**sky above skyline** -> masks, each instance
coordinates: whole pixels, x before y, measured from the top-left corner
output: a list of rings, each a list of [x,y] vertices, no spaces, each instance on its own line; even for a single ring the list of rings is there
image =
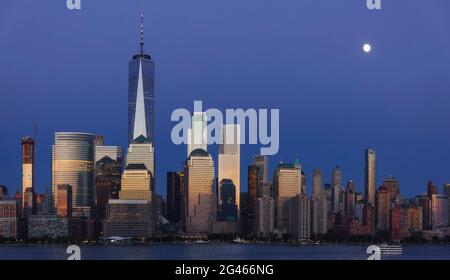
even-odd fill
[[[82,11],[67,11],[64,1],[42,0],[1,0],[0,8],[0,184],[5,184],[12,193],[21,186],[21,136],[33,135],[33,123],[38,123],[37,150],[37,190],[41,192],[51,185],[51,148],[55,131],[79,131],[105,135],[106,144],[126,147],[127,137],[128,62],[139,49],[139,15],[142,10],[145,15],[145,49],[156,62],[155,117],[157,192],[166,195],[166,171],[181,170],[187,147],[171,144],[170,135],[173,124],[170,120],[171,112],[179,107],[193,111],[193,100],[202,100],[204,108],[280,108],[280,149],[278,155],[270,157],[270,176],[279,161],[293,162],[297,154],[307,176],[308,192],[312,190],[312,169],[321,168],[325,182],[330,182],[332,168],[339,164],[342,170],[343,183],[353,178],[359,191],[363,190],[364,166],[364,150],[369,147],[377,151],[377,185],[390,174],[399,179],[402,194],[407,198],[425,192],[428,179],[435,182],[441,192],[443,183],[450,183],[450,51],[449,0],[415,0],[383,1],[382,11],[368,11],[363,0],[270,0],[264,1],[250,0],[132,1],[82,0]],[[241,147],[241,191],[247,188],[247,168],[260,146]],[[363,43],[371,43],[373,50],[369,55],[362,52]],[[216,147],[211,147],[216,164]]]

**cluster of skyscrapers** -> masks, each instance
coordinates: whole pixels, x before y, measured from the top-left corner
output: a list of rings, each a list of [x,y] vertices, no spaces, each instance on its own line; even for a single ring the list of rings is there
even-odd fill
[[[149,238],[158,235],[176,234],[189,238],[204,238],[212,234],[231,234],[254,238],[287,238],[296,240],[317,239],[329,234],[347,239],[357,236],[373,236],[377,234],[388,234],[390,238],[398,240],[416,236],[431,238],[450,235],[449,218],[450,185],[444,185],[444,194],[438,194],[437,188],[430,181],[427,194],[408,199],[401,198],[399,181],[394,178],[386,178],[377,189],[376,152],[367,148],[365,152],[365,168],[364,193],[357,192],[355,183],[351,180],[344,186],[340,167],[336,166],[331,173],[331,183],[325,183],[322,171],[316,168],[311,175],[312,194],[308,195],[307,176],[298,160],[292,163],[280,163],[271,175],[267,156],[255,155],[251,165],[247,167],[247,192],[242,191],[240,150],[241,126],[227,123],[221,127],[217,160],[208,152],[207,129],[208,117],[205,112],[194,112],[188,136],[187,153],[182,170],[167,173],[167,204],[155,191],[156,176],[154,134],[154,79],[155,65],[152,57],[144,52],[143,21],[142,17],[140,50],[129,63],[128,124],[128,144],[125,157],[121,147],[105,145],[103,137],[88,133],[70,132],[56,132],[52,149],[52,180],[51,191],[41,195],[35,192],[35,140],[29,136],[22,139],[22,191],[10,197],[5,186],[0,186],[0,237],[29,239],[60,238],[82,239],[115,238]]]

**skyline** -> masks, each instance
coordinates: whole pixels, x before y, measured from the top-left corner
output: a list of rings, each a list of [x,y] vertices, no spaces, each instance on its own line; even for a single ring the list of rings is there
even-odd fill
[[[253,54],[249,52],[253,44],[244,38],[245,34],[258,41],[264,34],[252,35],[263,30],[239,17],[247,32],[239,33],[236,25],[227,32],[221,24],[229,22],[225,17],[215,21],[211,25],[220,27],[226,37],[243,40],[248,45],[228,44],[228,53],[217,43],[206,41],[202,49],[189,48],[175,51],[163,44],[175,43],[171,34],[163,34],[167,21],[157,15],[150,4],[146,4],[143,9],[146,15],[146,50],[156,61],[156,131],[158,178],[157,193],[166,195],[165,172],[182,169],[181,163],[185,158],[185,145],[175,146],[170,143],[170,113],[173,109],[191,104],[196,97],[205,100],[208,107],[247,107],[280,107],[280,154],[269,159],[271,176],[280,160],[292,163],[297,153],[307,176],[308,194],[312,191],[312,168],[321,168],[325,183],[331,181],[331,169],[338,164],[342,169],[342,183],[354,179],[358,191],[364,191],[364,148],[373,148],[377,153],[377,189],[383,179],[392,174],[400,181],[402,194],[407,197],[425,192],[427,180],[432,180],[439,188],[450,181],[445,160],[450,154],[448,142],[450,134],[443,126],[450,117],[443,104],[450,98],[444,95],[450,86],[444,74],[449,68],[450,57],[443,52],[448,43],[442,38],[432,37],[443,50],[412,46],[400,50],[387,43],[396,32],[388,33],[387,39],[371,23],[366,26],[377,40],[373,40],[373,53],[369,56],[362,55],[360,49],[363,38],[347,37],[344,43],[331,36],[324,42],[320,36],[318,44],[302,45],[301,38],[293,48],[261,45]],[[0,129],[6,137],[0,137],[0,151],[2,155],[0,184],[5,184],[11,192],[20,188],[20,140],[22,136],[31,135],[34,121],[38,122],[36,185],[37,192],[43,192],[43,185],[51,186],[51,145],[55,131],[80,131],[104,135],[106,139],[105,144],[126,147],[126,101],[127,95],[126,64],[138,48],[138,15],[140,11],[137,4],[118,4],[117,9],[123,8],[129,20],[120,23],[106,20],[93,25],[92,13],[99,12],[101,4],[89,3],[80,13],[75,15],[45,2],[37,9],[58,16],[62,27],[74,31],[72,44],[84,45],[95,34],[101,37],[90,50],[77,50],[63,42],[67,34],[59,33],[63,38],[55,41],[50,38],[47,50],[20,32],[15,33],[1,25],[0,36],[12,39],[0,43],[1,49],[7,49],[0,56],[0,75],[5,79],[1,86],[2,92],[10,92],[1,106],[0,117],[9,121],[0,123]],[[398,73],[398,79],[375,72],[386,67],[394,67],[411,58],[419,60],[423,70]],[[382,91],[408,93],[406,79],[419,78],[412,84],[420,86],[409,107],[401,97],[381,95],[380,100],[369,95],[378,89]],[[350,12],[355,11],[379,23],[393,15],[391,9],[402,5],[393,3],[375,16],[362,8],[357,10],[348,4],[341,3]],[[353,102],[362,107],[368,102],[375,102],[367,108],[393,119],[380,121],[351,106]],[[247,146],[242,147],[241,170],[246,170],[257,147]],[[343,103],[322,86],[309,82],[310,77],[316,82],[325,81],[334,86],[343,84],[336,92],[343,95]],[[113,38],[127,41],[118,47],[109,49],[114,28],[121,28],[122,33]],[[311,73],[304,75],[300,61],[308,61],[308,54],[317,59],[326,56],[323,60],[307,64]],[[20,53],[34,53],[43,57],[31,57],[29,62],[10,60]],[[428,58],[447,58],[429,64],[414,55],[420,54],[425,50],[430,51]],[[69,67],[58,73],[59,65],[51,60],[66,58],[73,69]],[[285,48],[291,56],[292,50],[298,48],[305,51],[292,58],[298,65],[288,57],[278,53]],[[56,27],[45,21],[34,31],[41,34]],[[5,15],[1,16],[23,18],[25,23],[37,19],[33,14]],[[443,68],[433,76],[418,77],[428,66],[430,71],[437,67]],[[267,62],[276,68],[269,76],[256,68],[264,67]],[[290,16],[287,20],[279,19],[284,25],[300,18],[276,6]],[[181,58],[188,65],[198,62],[198,70],[187,68],[176,62]],[[234,68],[228,68],[228,60],[240,63],[236,74],[229,74]],[[347,75],[334,72],[347,63],[351,63]],[[299,94],[299,108],[292,106],[291,94]],[[204,50],[209,50],[211,64],[201,58]],[[188,30],[211,31],[194,23]],[[353,82],[352,72],[366,71],[371,80],[360,73]],[[24,89],[27,85],[38,92],[40,96],[34,96]],[[80,78],[82,83],[76,84],[64,74]],[[17,25],[22,31],[33,32],[28,25]],[[280,67],[293,67],[294,72],[286,71],[279,74]],[[269,35],[284,37],[277,30],[268,30]],[[218,147],[209,147],[216,162]],[[20,4],[4,4],[14,12]],[[35,66],[40,71],[21,72],[31,66]],[[270,95],[275,90],[285,91],[287,95]],[[317,29],[332,28],[330,20]],[[323,104],[318,101],[325,97],[334,104]],[[55,54],[53,48],[68,49],[69,57],[59,49]],[[389,63],[393,55],[400,56],[400,61]],[[26,83],[13,77],[23,73]],[[241,182],[247,182],[246,172],[241,172]],[[362,124],[369,119],[373,131]],[[402,149],[405,160],[401,161],[397,153]],[[193,40],[186,42],[192,46],[202,47]],[[310,91],[295,90],[306,84]],[[221,96],[225,93],[235,100],[229,101]],[[99,60],[107,62],[102,68],[96,64]],[[291,81],[291,86],[282,85],[286,79]],[[156,6],[168,9],[166,5],[158,2]],[[92,72],[83,73],[84,68],[93,68]],[[344,23],[334,30],[342,32]],[[334,57],[338,49],[342,52],[342,56]],[[223,93],[211,97],[213,90]],[[380,78],[380,83],[390,84],[385,86],[374,83]],[[428,84],[437,91],[428,92]],[[407,33],[402,35],[407,40],[412,40]],[[54,80],[61,80],[60,84],[51,85]],[[359,96],[369,86],[367,95]],[[309,101],[305,107],[301,107],[303,100]],[[89,35],[88,28],[92,28],[96,31]],[[38,72],[49,71],[48,77]],[[120,12],[112,8],[113,13],[109,17]],[[75,104],[73,109],[63,104]],[[327,43],[336,49],[325,48]],[[264,57],[262,64],[256,57]],[[292,129],[302,131],[291,134]],[[277,51],[271,52],[270,47],[275,47]],[[331,3],[329,11],[337,4]],[[323,12],[324,7],[314,8]],[[26,40],[28,45],[21,44],[22,40]],[[226,9],[227,16],[233,10]],[[350,88],[350,94],[342,94]],[[23,99],[31,101],[23,105]],[[437,98],[430,102],[427,97]],[[382,31],[389,27],[387,22]],[[250,54],[247,60],[243,54]]]

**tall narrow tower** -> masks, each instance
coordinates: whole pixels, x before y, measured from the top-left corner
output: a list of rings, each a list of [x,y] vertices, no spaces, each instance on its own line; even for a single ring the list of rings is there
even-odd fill
[[[376,180],[376,155],[375,151],[370,149],[366,149],[365,154],[365,192],[367,204],[374,205],[375,205]]]
[[[35,152],[35,142],[33,138],[29,137],[23,137],[22,140],[22,211],[22,215],[27,215],[32,213],[34,204],[34,174]]]
[[[140,136],[144,136],[151,143],[153,143],[154,119],[154,72],[155,68],[154,63],[150,55],[144,53],[144,17],[142,13],[141,17],[140,32],[140,50],[138,54],[134,55],[132,59],[129,63],[129,83],[128,106],[128,143],[131,143]]]

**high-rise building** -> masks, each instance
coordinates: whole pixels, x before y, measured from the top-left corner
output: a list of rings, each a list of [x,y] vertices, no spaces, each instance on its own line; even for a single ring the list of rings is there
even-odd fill
[[[268,157],[264,155],[255,155],[253,158],[253,165],[257,166],[258,168],[259,173],[258,177],[259,177],[258,189],[260,189],[264,184],[269,182],[269,177],[268,179],[269,174],[268,165]],[[261,193],[257,195],[261,196]],[[258,194],[260,191],[258,190]]]
[[[126,200],[121,199],[117,200],[110,200],[108,203],[104,233],[104,237],[111,237],[116,236],[132,238],[144,238],[151,237],[154,230],[153,226],[154,224],[152,218],[152,211],[151,202],[144,200]]]
[[[433,230],[441,228],[444,228],[449,226],[449,197],[445,195],[441,195],[433,194],[431,197],[431,222],[432,228]]]
[[[332,174],[332,193],[331,191],[332,198],[332,209],[333,213],[335,213],[339,212],[340,208],[340,197],[341,187],[342,181],[341,170],[339,166],[337,166],[333,169]]]
[[[95,163],[95,196],[96,218],[100,220],[105,219],[106,215],[106,209],[109,199],[118,199],[121,183],[121,179],[122,161],[120,157],[112,158],[107,155],[105,155]]]
[[[347,187],[345,191],[345,199],[344,206],[345,214],[350,217],[352,217],[354,216],[355,208],[356,197],[355,186],[353,180],[351,180],[347,182]]]
[[[417,205],[422,208],[422,220],[423,224],[422,226],[423,230],[427,230],[431,229],[432,225],[432,220],[431,201],[431,197],[427,195],[417,195],[416,198]]]
[[[57,203],[57,185],[72,185],[72,204],[74,217],[90,217],[94,199],[94,160],[95,156],[94,135],[86,133],[68,132],[55,132],[55,142],[52,148],[52,199],[53,209],[56,209]]]
[[[239,211],[240,199],[240,190],[241,192],[240,183],[240,125],[234,125],[228,124],[223,126],[220,130],[220,142],[218,152],[218,182],[220,182],[224,179],[228,179],[232,180],[235,186],[236,190],[236,201]],[[221,193],[219,188],[218,197],[219,209],[222,202]],[[238,217],[239,220],[239,214]]]
[[[121,183],[121,189],[119,193],[119,198],[122,200],[144,200],[149,202],[153,202],[153,196],[152,177],[151,173],[147,169],[144,164],[128,164],[122,176]]]
[[[294,197],[290,198],[289,209],[289,228],[288,233],[292,234],[296,239],[309,239],[311,235],[311,203],[308,197],[303,193],[299,194]]]
[[[0,185],[0,200],[1,200],[5,199],[8,194],[8,190],[6,186],[2,185]]]
[[[275,224],[275,200],[269,196],[263,196],[257,198],[255,206],[255,220],[254,225],[255,227],[253,231],[258,237],[269,237],[272,232],[273,232]]]
[[[428,196],[436,195],[438,194],[437,187],[436,185],[431,182],[433,181],[429,181],[427,187],[427,192]]]
[[[450,184],[445,184],[443,187],[443,194],[449,196],[450,198]]]
[[[322,175],[320,169],[315,168],[313,171],[313,189],[311,205],[312,223],[311,232],[314,234],[325,234],[327,231],[327,198],[325,193],[322,188]]]
[[[400,199],[400,185],[399,181],[395,178],[391,176],[390,177],[384,180],[383,179],[382,186],[385,186],[387,189],[389,198],[391,202],[396,203],[396,201]]]
[[[144,53],[144,30],[143,15],[141,15],[141,27],[140,48],[140,52],[133,56],[132,60],[129,63],[129,78],[128,111],[128,142],[129,144],[139,137],[142,136],[149,140],[150,143],[153,143],[154,137],[154,106],[155,68],[155,64],[150,55]]]
[[[214,203],[213,194],[215,178],[214,162],[210,154],[201,149],[197,149],[192,151],[185,165],[185,186],[183,189],[184,208],[183,223],[186,233],[201,233],[205,234],[210,232],[212,222],[216,220],[216,206]]]
[[[69,185],[58,185],[57,188],[57,200],[56,213],[58,217],[65,218],[69,218],[69,220],[72,216],[72,187]]]
[[[18,234],[18,218],[19,220],[18,205],[15,200],[0,200],[0,238],[17,238]]]
[[[228,179],[224,179],[219,183],[219,187],[221,195],[221,200],[218,216],[218,221],[238,221],[238,208],[236,202],[236,188],[232,180]]]
[[[118,146],[102,146],[96,145],[95,148],[95,162],[97,162],[103,158],[108,157],[115,161],[116,161],[120,164],[122,164],[123,157],[122,154],[122,148]]]
[[[22,198],[25,196],[25,192],[29,189],[29,196],[31,196],[31,199],[27,201],[24,199],[22,199],[22,214],[26,216],[33,213],[34,209],[34,187],[35,151],[35,141],[30,137],[23,137],[22,140]]]
[[[181,221],[182,207],[182,197],[184,181],[184,172],[168,172],[167,175],[167,217],[169,221],[175,224]]]
[[[128,152],[126,158],[126,165],[135,164],[144,164],[148,171],[150,171],[153,179],[155,180],[155,175],[154,152],[154,147],[152,143],[145,137],[142,136],[137,138],[130,144],[129,143]],[[152,182],[152,186],[156,183]]]
[[[375,205],[376,181],[376,155],[375,151],[370,149],[366,149],[365,154],[365,190],[366,200],[367,204],[374,205]]]
[[[301,170],[292,164],[280,163],[274,172],[273,181],[274,197],[276,201],[275,214],[275,228],[283,232],[287,233],[289,229],[289,207],[290,199],[297,196],[301,193]]]
[[[260,183],[259,177],[261,173],[259,171],[259,167],[255,164],[248,167],[248,194],[247,217],[247,225],[246,232],[253,232],[256,213],[255,212],[256,202],[258,197],[261,197],[261,194],[258,194],[258,187]]]
[[[376,194],[376,229],[380,231],[381,230],[388,230],[390,226],[390,217],[391,203],[387,187],[382,185]]]
[[[191,153],[191,152],[197,149],[201,149],[207,151],[208,142],[207,133],[207,120],[208,122],[207,116],[205,112],[193,112],[191,119],[191,127],[188,131],[187,139],[188,143],[187,148],[187,158]]]

